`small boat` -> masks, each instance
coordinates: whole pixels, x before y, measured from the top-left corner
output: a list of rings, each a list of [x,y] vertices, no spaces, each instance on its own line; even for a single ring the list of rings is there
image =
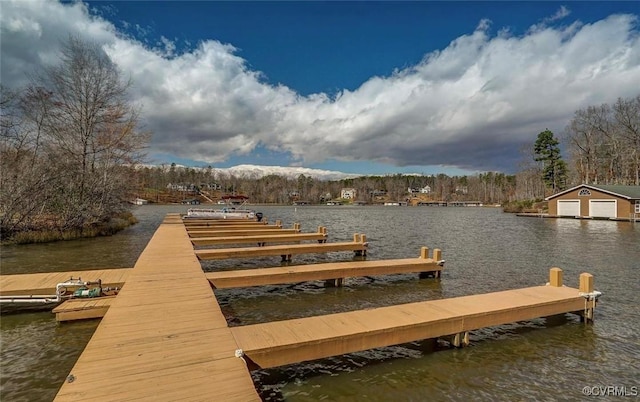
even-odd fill
[[[221,209],[193,208],[188,209],[187,214],[183,217],[186,219],[244,219],[261,221],[262,217],[262,213],[256,213],[255,211],[247,209],[237,209],[233,207],[226,207]]]

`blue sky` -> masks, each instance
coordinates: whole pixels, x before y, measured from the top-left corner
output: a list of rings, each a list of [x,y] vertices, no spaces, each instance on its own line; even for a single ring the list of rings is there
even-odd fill
[[[2,1],[2,82],[18,83],[26,65],[46,63],[60,40],[72,33],[103,44],[106,52],[133,81],[133,99],[143,107],[143,122],[155,133],[149,152],[152,162],[221,167],[242,164],[300,166],[362,174],[409,173],[464,174],[491,170],[517,172],[522,147],[533,143],[538,133],[549,127],[559,138],[576,109],[637,95],[640,85],[639,2],[251,2],[93,1],[77,3]]]

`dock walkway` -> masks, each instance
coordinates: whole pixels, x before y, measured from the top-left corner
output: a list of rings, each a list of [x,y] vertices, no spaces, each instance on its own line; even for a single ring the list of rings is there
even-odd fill
[[[435,248],[433,258],[428,258],[428,247],[423,247],[419,258],[384,260],[339,262],[267,268],[234,270],[204,273],[214,288],[218,289],[270,285],[320,280],[333,281],[332,285],[340,286],[344,278],[420,272],[439,278],[444,262],[441,258],[441,251]]]
[[[346,251],[352,251],[359,255],[365,255],[368,247],[365,235],[355,234],[353,242],[339,242],[315,244],[271,245],[273,246],[246,247],[215,249],[203,249],[195,251],[196,256],[201,260],[217,260],[237,258],[248,258],[266,256],[281,256],[283,260],[291,260],[292,255],[311,253],[320,253]]]
[[[444,260],[441,260],[441,252],[438,248],[433,250],[433,259],[428,256],[429,251],[428,247],[423,247],[419,258],[365,261],[355,261],[302,265],[283,267],[233,270],[216,272],[208,272],[204,274],[214,289],[219,289],[271,285],[319,280],[325,280],[328,286],[341,286],[344,279],[350,277],[383,275],[418,272],[422,276],[440,277]],[[74,320],[103,317],[110,305],[112,298],[101,298],[99,299],[73,299],[65,302],[53,310],[56,315],[56,320],[61,322]]]
[[[57,284],[67,281],[72,277],[76,279],[81,278],[86,281],[91,281],[102,280],[102,285],[110,287],[122,287],[132,268],[114,268],[112,269],[97,269],[77,271],[58,272],[27,274],[0,275],[0,295],[4,296],[27,295],[38,295],[55,294]]]
[[[56,396],[56,401],[114,400],[156,401],[160,400],[195,400],[260,401],[245,362],[234,355],[238,347],[196,257],[184,225],[173,217],[168,219],[159,227],[128,276],[126,284],[115,299]]]
[[[193,238],[191,241],[194,246],[205,246],[227,244],[258,243],[259,246],[263,246],[267,243],[284,243],[289,242],[316,241],[322,243],[326,243],[328,235],[325,227],[319,227],[317,233],[302,233],[284,234],[278,231],[274,233],[266,234],[242,235],[232,234],[228,236],[222,236]]]
[[[230,328],[235,338],[254,368],[268,368],[425,339],[452,336],[455,347],[469,343],[469,331],[481,328],[570,312],[583,312],[587,302],[580,289],[560,286],[541,286],[484,294],[398,305],[386,307]]]

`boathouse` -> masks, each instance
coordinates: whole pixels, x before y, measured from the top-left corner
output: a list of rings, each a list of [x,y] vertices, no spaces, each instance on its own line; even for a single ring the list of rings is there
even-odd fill
[[[550,216],[565,216],[580,218],[639,219],[640,215],[640,186],[583,184],[553,195],[547,198]]]

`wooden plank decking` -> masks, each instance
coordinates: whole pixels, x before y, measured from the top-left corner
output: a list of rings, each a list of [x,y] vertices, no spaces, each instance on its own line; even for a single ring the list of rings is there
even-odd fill
[[[71,299],[66,301],[52,310],[52,312],[56,314],[56,320],[60,322],[67,321],[100,318],[104,317],[115,297],[116,296],[105,296],[107,297],[102,297],[82,299]]]
[[[419,340],[452,335],[468,339],[468,331],[491,326],[583,310],[585,306],[585,298],[581,296],[579,290],[567,287],[538,286],[529,288],[408,304],[298,319],[231,328],[235,338],[247,357],[259,368],[268,368]]]
[[[349,277],[383,275],[414,272],[427,273],[439,278],[442,268],[441,252],[438,248],[433,251],[433,259],[428,256],[429,251],[428,247],[423,247],[419,258],[365,261],[355,261],[269,268],[249,269],[204,273],[206,277],[215,289],[259,286],[319,280],[334,280],[333,285],[340,285],[343,279]],[[65,321],[103,317],[113,299],[109,298],[94,299],[68,300],[53,310],[58,321]]]
[[[0,295],[4,296],[25,295],[40,295],[55,294],[57,284],[67,281],[72,277],[76,279],[80,277],[85,281],[95,281],[101,278],[103,286],[114,287],[122,287],[132,268],[115,268],[113,269],[102,269],[75,271],[26,274],[0,275]]]
[[[191,241],[194,246],[202,246],[226,244],[257,243],[263,245],[266,243],[273,243],[294,242],[309,241],[314,240],[325,244],[328,235],[325,227],[319,227],[317,233],[305,233],[283,234],[279,231],[270,234],[248,235],[237,235],[197,238],[193,238]]]
[[[351,277],[385,275],[401,273],[420,272],[428,272],[437,277],[442,269],[441,262],[441,253],[439,249],[434,249],[434,258],[428,258],[428,249],[424,247],[420,258],[385,260],[340,262],[269,268],[249,269],[204,273],[215,289],[258,286],[292,283],[319,280],[340,280]]]
[[[241,220],[223,219],[217,220],[208,219],[210,220],[203,219],[201,220],[184,220],[184,224],[187,229],[200,229],[204,228],[227,227],[235,227],[239,228],[246,227],[277,227],[282,225],[277,222],[273,225],[269,225],[267,221],[263,221],[259,222],[257,221]]]
[[[189,236],[193,238],[213,237],[236,236],[253,236],[264,235],[287,234],[295,234],[300,233],[300,229],[285,229],[275,228],[279,230],[275,230],[271,229],[254,229],[242,230],[238,229],[226,230],[211,230],[193,231],[189,231]]]
[[[214,260],[238,258],[246,258],[264,256],[290,256],[296,254],[333,252],[344,251],[351,251],[365,253],[369,244],[365,241],[359,240],[355,240],[352,242],[342,242],[315,244],[305,244],[279,245],[256,247],[227,248],[221,249],[210,249],[196,250],[195,253],[198,258],[202,260]]]
[[[195,255],[185,228],[173,216],[167,219],[158,229],[136,263],[118,296],[111,302],[111,306],[56,396],[56,401],[84,401],[89,400],[130,401],[185,400],[260,401],[243,360],[234,356],[238,347]]]

